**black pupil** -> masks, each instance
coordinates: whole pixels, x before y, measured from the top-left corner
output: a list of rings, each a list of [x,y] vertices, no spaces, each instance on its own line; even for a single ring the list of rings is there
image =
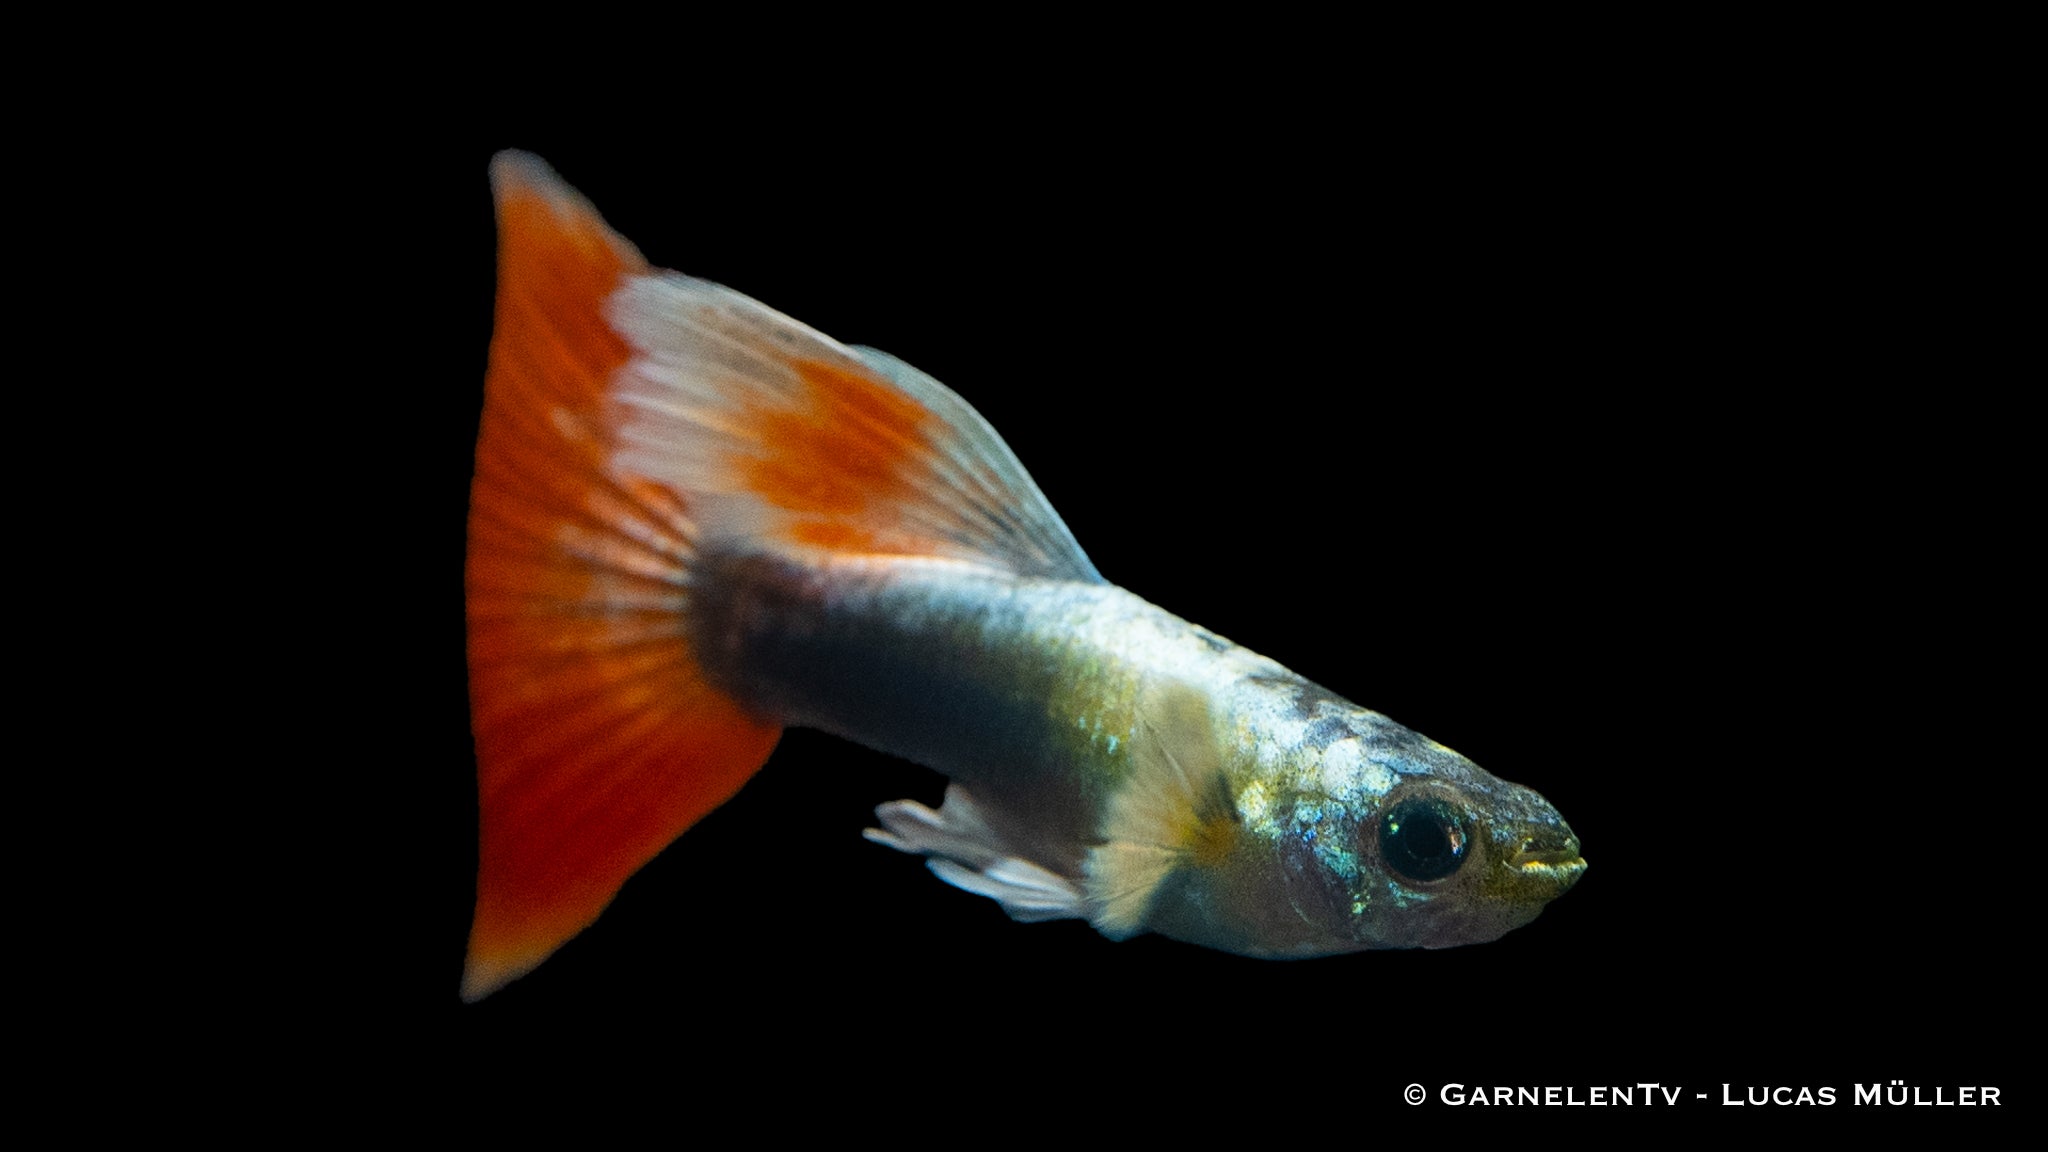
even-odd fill
[[[1380,839],[1381,855],[1393,869],[1409,879],[1424,881],[1439,879],[1455,873],[1464,861],[1467,839],[1460,813],[1451,805],[1440,799],[1413,798],[1396,805],[1384,819]]]

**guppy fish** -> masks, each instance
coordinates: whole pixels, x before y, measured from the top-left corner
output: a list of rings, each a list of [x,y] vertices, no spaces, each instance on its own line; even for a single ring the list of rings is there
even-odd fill
[[[491,167],[500,223],[499,285],[470,521],[467,585],[473,719],[480,767],[481,863],[463,995],[477,1000],[530,970],[596,918],[627,878],[762,767],[785,725],[808,725],[931,766],[951,778],[940,808],[905,800],[880,806],[870,840],[927,858],[943,881],[996,900],[1016,920],[1082,918],[1114,940],[1149,932],[1250,956],[1283,958],[1488,941],[1530,920],[1584,871],[1578,839],[1542,796],[1103,580],[1003,441],[964,401],[930,377],[883,352],[840,344],[725,287],[654,269],[536,157],[506,152]]]

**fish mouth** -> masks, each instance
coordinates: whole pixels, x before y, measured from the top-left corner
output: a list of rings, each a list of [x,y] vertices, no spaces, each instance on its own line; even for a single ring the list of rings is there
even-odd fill
[[[1567,886],[1584,871],[1587,865],[1580,852],[1580,844],[1576,836],[1566,833],[1562,838],[1526,837],[1507,862],[1510,868],[1525,876],[1539,877]]]

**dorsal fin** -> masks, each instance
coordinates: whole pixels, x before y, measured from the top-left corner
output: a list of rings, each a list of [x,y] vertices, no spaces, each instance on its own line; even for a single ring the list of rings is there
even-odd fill
[[[929,376],[886,354],[841,344],[721,285],[672,274],[634,279],[615,297],[609,315],[636,351],[617,388],[621,449],[612,464],[622,474],[658,475],[693,495],[708,548],[734,540],[753,547],[947,557],[1025,575],[1098,582],[1101,578],[1008,447],[969,405]]]

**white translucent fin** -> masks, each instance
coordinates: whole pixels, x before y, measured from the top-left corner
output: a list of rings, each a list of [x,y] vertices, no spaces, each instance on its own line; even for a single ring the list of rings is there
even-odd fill
[[[710,282],[664,273],[630,277],[610,301],[610,321],[635,353],[616,379],[618,445],[611,462],[615,473],[648,478],[686,495],[699,513],[706,546],[735,539],[764,546],[948,557],[1029,575],[1099,582],[1101,578],[1013,453],[975,410],[931,377],[880,351],[849,347],[738,293]]]
[[[1215,865],[1230,853],[1239,830],[1206,700],[1185,683],[1150,686],[1138,698],[1131,753],[1133,770],[1124,786],[1111,798],[1101,829],[1103,842],[1090,850],[1084,862],[1085,892],[1095,911],[1092,922],[1099,931],[1118,940],[1144,931],[1148,911],[1165,880],[1180,867]]]
[[[876,814],[883,827],[864,831],[866,839],[904,852],[929,857],[928,867],[941,879],[957,888],[996,900],[1013,919],[1026,922],[1088,917],[1081,890],[1065,877],[1018,856],[995,834],[966,791],[957,785],[950,785],[939,811],[913,801],[896,801],[878,807]]]

